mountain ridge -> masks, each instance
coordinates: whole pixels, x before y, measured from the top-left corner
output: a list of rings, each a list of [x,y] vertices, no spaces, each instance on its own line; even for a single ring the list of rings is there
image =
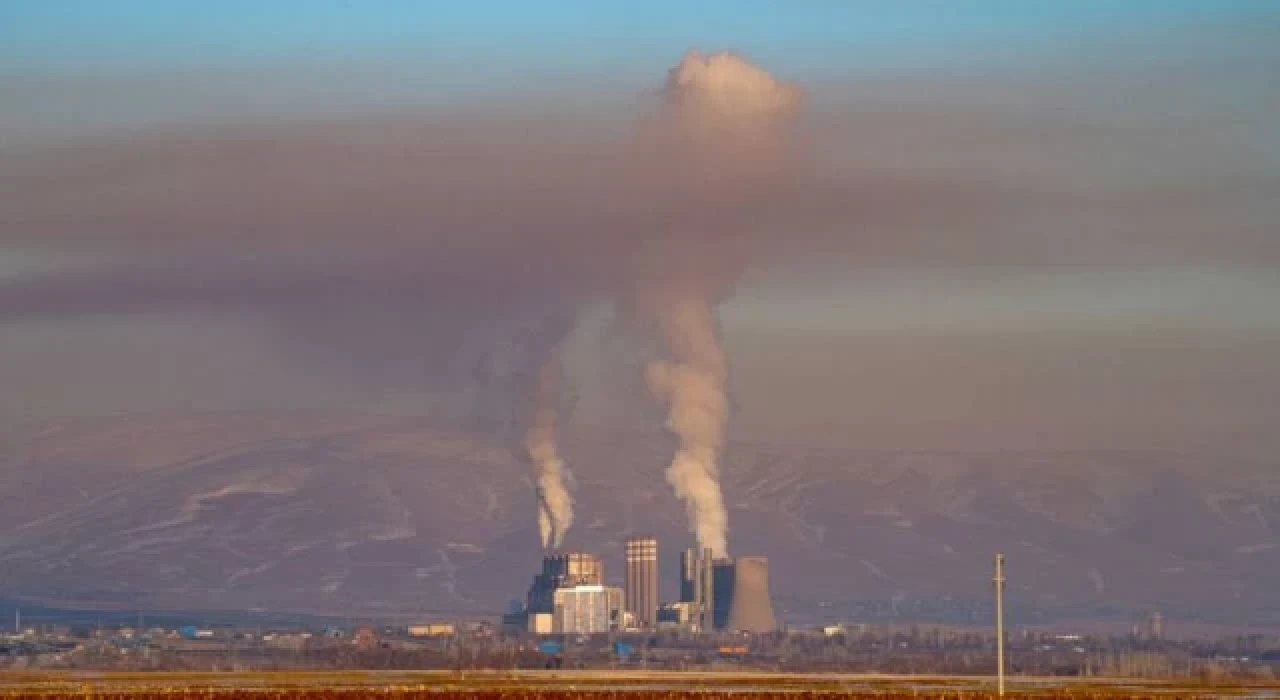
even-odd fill
[[[522,595],[540,560],[530,470],[514,452],[482,432],[404,416],[245,413],[54,420],[12,442],[0,459],[0,557],[5,595],[53,604],[59,600],[157,608],[246,608],[380,614],[420,611],[499,612]],[[991,554],[1000,549],[1010,557],[1011,598],[1026,621],[1094,617],[1133,618],[1159,608],[1169,619],[1280,624],[1280,532],[1280,482],[1275,465],[1175,452],[970,452],[813,449],[735,441],[725,451],[723,478],[733,552],[769,555],[775,596],[785,620],[800,621],[873,615],[953,619],[980,617],[986,604]],[[575,431],[565,437],[564,453],[574,473],[578,518],[566,545],[603,554],[609,579],[620,579],[621,540],[640,530],[659,536],[664,600],[675,597],[675,553],[689,542],[683,509],[664,480],[671,441],[662,434]]]

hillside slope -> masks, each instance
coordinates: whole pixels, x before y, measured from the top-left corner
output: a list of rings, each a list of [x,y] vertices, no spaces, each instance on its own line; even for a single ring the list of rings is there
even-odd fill
[[[0,580],[6,594],[65,605],[411,613],[497,613],[522,595],[539,562],[533,500],[525,464],[485,437],[401,417],[211,415],[64,421],[45,425],[0,453]],[[1157,607],[1171,618],[1280,624],[1280,474],[1274,466],[1164,453],[955,453],[826,451],[734,444],[725,456],[724,477],[733,551],[770,556],[773,593],[789,621],[855,616],[965,620],[985,615],[991,553],[1008,553],[1014,613],[1026,622],[1065,617],[1133,618]],[[578,517],[567,546],[603,553],[609,578],[620,579],[622,537],[641,530],[660,537],[664,597],[674,597],[676,551],[688,542],[683,511],[661,475],[669,444],[659,435],[578,435],[565,448],[575,475]]]

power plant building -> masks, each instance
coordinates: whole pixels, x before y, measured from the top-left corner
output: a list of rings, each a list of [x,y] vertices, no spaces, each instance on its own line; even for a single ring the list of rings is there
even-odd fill
[[[723,630],[753,633],[768,633],[777,629],[769,592],[767,558],[758,556],[741,556],[734,558],[713,558],[709,550],[704,550],[700,556],[696,550],[688,549],[681,556],[681,582],[682,600],[690,605],[693,624],[699,631]]]
[[[594,634],[608,631],[614,619],[619,617],[624,601],[622,588],[603,586],[603,563],[597,555],[580,552],[568,552],[543,557],[542,571],[534,577],[523,609],[504,616],[504,625],[523,629],[534,634]]]
[[[625,609],[633,614],[636,626],[650,628],[656,624],[659,605],[659,582],[657,548],[657,540],[652,537],[629,537],[625,543]]]
[[[604,589],[606,596],[608,607],[609,618],[612,625],[616,627],[620,626],[624,616],[625,608],[625,594],[623,588],[611,586],[605,586]]]
[[[691,547],[682,553],[680,566],[681,572],[681,601],[691,604],[694,628],[700,632],[710,632],[714,627],[715,593],[713,580],[716,561],[710,549],[700,551]]]
[[[536,576],[528,592],[526,608],[530,613],[543,612],[552,612],[554,608],[554,594],[557,589],[584,585],[591,586],[603,586],[603,563],[597,555],[579,552],[551,555],[544,557],[542,572]]]
[[[699,552],[693,548],[682,551],[680,559],[680,602],[696,602],[698,598],[698,562]]]
[[[554,634],[554,615],[548,612],[546,613],[529,613],[525,618],[525,630],[536,635],[549,635]]]
[[[727,628],[731,608],[735,599],[735,580],[736,569],[734,560],[729,558],[722,558],[714,561],[712,565],[712,588],[713,592],[712,615],[712,622],[714,629],[723,630]]]
[[[598,555],[582,552],[569,552],[544,557],[544,574],[575,585],[603,585],[604,571],[602,560]]]
[[[679,628],[686,628],[694,624],[694,614],[693,603],[684,601],[662,604],[657,613],[657,627],[673,626]]]
[[[606,633],[610,630],[610,610],[609,591],[602,585],[579,585],[571,587],[557,588],[553,594],[553,603],[554,607],[552,628],[554,634],[569,635],[586,635]]]
[[[602,560],[596,555],[579,552],[553,554],[544,558],[541,573],[534,577],[524,608],[505,616],[504,624],[536,634],[588,635],[606,633],[613,629],[658,628],[672,625],[701,634],[716,630],[762,634],[776,631],[777,623],[769,594],[767,558],[761,556],[715,557],[710,549],[687,549],[680,556],[680,602],[661,605],[658,599],[657,543],[653,537],[631,537],[625,543],[625,589],[604,585]],[[1152,637],[1159,633],[1160,620],[1155,618]]]

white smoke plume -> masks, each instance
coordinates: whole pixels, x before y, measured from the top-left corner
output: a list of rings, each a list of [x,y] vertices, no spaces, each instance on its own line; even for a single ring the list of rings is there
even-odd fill
[[[670,299],[658,312],[658,330],[668,358],[654,360],[647,366],[647,379],[653,395],[669,405],[667,427],[678,437],[679,445],[667,472],[667,478],[679,498],[685,501],[691,527],[696,535],[700,548],[711,548],[719,557],[727,554],[727,516],[719,484],[718,456],[723,446],[728,405],[725,388],[727,369],[723,350],[715,328],[714,312],[706,298],[698,294]]]
[[[669,71],[664,88],[664,112],[669,132],[679,137],[675,143],[685,152],[732,176],[741,177],[753,164],[771,171],[784,156],[786,126],[803,102],[803,94],[798,86],[779,82],[767,72],[732,52],[721,52],[709,55],[693,51],[686,54],[680,63]]]
[[[503,437],[503,441],[530,461],[538,512],[538,528],[543,549],[558,548],[573,521],[571,492],[566,482],[571,475],[559,451],[559,424],[566,401],[563,390],[563,371],[558,347],[572,328],[575,311],[572,305],[536,304],[512,310],[519,320],[512,322],[492,318],[495,332],[473,375],[482,392],[475,410],[481,425]]]
[[[667,470],[667,479],[685,505],[700,548],[710,548],[716,556],[727,556],[728,520],[719,481],[719,457],[724,444],[728,413],[726,357],[718,334],[714,305],[728,293],[743,269],[735,257],[694,244],[698,237],[671,231],[656,238],[650,256],[637,277],[635,308],[654,330],[661,343],[663,356],[648,364],[647,378],[652,394],[668,408],[667,427],[678,439],[678,448]],[[769,175],[785,156],[785,123],[802,101],[798,88],[778,82],[767,73],[734,54],[725,52],[708,56],[692,51],[668,74],[660,134],[668,153],[676,152],[683,177],[693,176],[701,187],[711,182],[717,194],[732,193],[739,184],[749,185],[756,175]],[[717,196],[708,206],[723,206],[726,200]]]
[[[538,523],[543,548],[559,548],[567,531],[573,522],[572,497],[565,483],[566,469],[558,449],[558,427],[561,401],[562,365],[558,354],[553,354],[540,369],[534,392],[534,403],[528,429],[525,436],[525,446],[535,471],[535,484],[538,500]]]

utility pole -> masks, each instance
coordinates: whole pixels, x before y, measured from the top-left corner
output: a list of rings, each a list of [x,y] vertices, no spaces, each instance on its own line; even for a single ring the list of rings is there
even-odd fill
[[[1001,552],[995,555],[995,575],[993,579],[996,602],[997,656],[998,693],[1002,698],[1005,694],[1005,673],[1004,650],[1005,645],[1003,600],[1006,581],[1004,570],[1005,557]]]

